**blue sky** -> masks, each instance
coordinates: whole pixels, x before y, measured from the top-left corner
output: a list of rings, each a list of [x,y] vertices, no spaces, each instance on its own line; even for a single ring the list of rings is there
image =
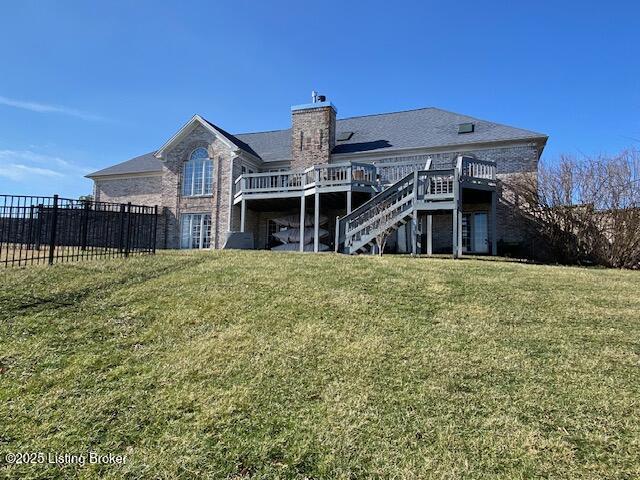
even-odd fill
[[[640,3],[631,1],[536,2],[418,1],[375,2],[115,1],[107,2],[24,0],[0,5],[0,193],[81,195],[91,192],[91,183],[83,174],[158,148],[196,112],[234,133],[287,128],[290,122],[290,105],[308,102],[312,88],[328,96],[338,108],[340,117],[433,106],[545,133],[551,136],[544,156],[550,160],[562,153],[590,155],[640,145]]]

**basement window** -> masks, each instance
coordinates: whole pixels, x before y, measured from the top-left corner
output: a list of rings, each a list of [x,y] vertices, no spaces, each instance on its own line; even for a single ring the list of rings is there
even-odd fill
[[[339,132],[337,135],[336,141],[345,141],[350,140],[354,133],[355,132],[348,131],[346,132]]]
[[[475,129],[475,124],[473,123],[467,122],[469,123],[462,123],[458,125],[458,134],[474,133]]]

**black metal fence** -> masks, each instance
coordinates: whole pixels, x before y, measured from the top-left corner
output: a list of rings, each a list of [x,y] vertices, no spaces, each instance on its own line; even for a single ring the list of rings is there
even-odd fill
[[[62,262],[101,257],[127,257],[134,254],[155,254],[158,207],[70,199],[57,197],[0,195],[0,265],[7,266]]]

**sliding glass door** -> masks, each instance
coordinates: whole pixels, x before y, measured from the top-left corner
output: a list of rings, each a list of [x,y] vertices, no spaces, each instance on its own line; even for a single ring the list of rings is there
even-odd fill
[[[462,216],[462,232],[463,252],[484,254],[489,253],[488,224],[488,214],[485,212],[477,212],[473,213],[467,213]]]
[[[473,231],[473,244],[475,252],[483,254],[489,253],[488,228],[488,217],[487,213],[481,213],[479,212],[474,214]]]
[[[211,214],[183,214],[181,217],[181,248],[186,249],[201,249],[210,248],[211,230]]]

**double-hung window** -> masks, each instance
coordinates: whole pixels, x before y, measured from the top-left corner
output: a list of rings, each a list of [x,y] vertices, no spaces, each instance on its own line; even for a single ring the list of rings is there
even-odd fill
[[[209,158],[207,150],[203,147],[199,147],[192,152],[188,161],[184,164],[183,177],[183,181],[182,196],[193,196],[212,195],[213,167],[213,161]]]

